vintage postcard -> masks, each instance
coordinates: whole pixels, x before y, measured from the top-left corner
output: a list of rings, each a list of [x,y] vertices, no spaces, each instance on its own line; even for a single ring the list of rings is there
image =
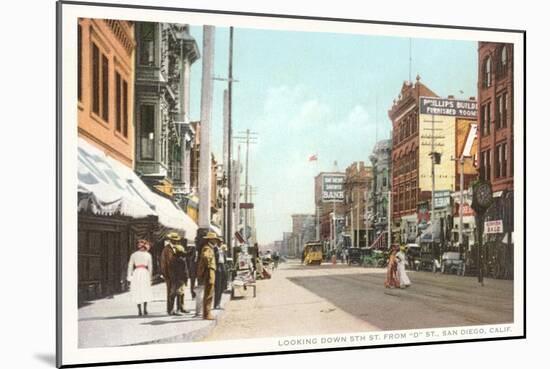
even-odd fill
[[[525,337],[524,202],[524,40],[524,31],[385,23],[373,21],[281,16],[124,5],[98,5],[58,2],[58,366],[85,365],[333,349]]]

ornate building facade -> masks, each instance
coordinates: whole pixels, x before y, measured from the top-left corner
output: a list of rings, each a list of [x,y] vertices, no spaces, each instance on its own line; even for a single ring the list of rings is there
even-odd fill
[[[191,36],[187,25],[162,23],[138,22],[135,28],[137,44],[136,61],[136,84],[135,105],[136,149],[135,154],[136,170],[149,186],[177,200],[191,192],[191,153],[193,146],[195,132],[189,121],[190,89],[190,67],[200,56],[196,41]]]

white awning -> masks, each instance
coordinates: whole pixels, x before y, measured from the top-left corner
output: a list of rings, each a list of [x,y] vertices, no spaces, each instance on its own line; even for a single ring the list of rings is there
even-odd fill
[[[135,218],[142,218],[152,215],[158,216],[159,223],[168,228],[185,231],[185,237],[194,240],[198,226],[187,214],[171,201],[151,191],[135,173],[132,169],[112,158],[107,156],[100,150],[79,137],[78,150],[78,193],[79,197],[78,206],[78,211],[89,211],[94,214],[109,215],[118,214]]]
[[[216,233],[218,235],[216,236],[222,237],[222,233],[220,228],[217,226],[211,223],[210,226],[210,230]]]

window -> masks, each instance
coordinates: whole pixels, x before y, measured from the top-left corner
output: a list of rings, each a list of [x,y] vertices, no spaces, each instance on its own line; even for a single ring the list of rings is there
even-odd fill
[[[122,98],[122,123],[123,133],[124,137],[128,137],[128,86],[127,82],[123,79]]]
[[[100,108],[99,95],[99,72],[100,68],[99,63],[99,51],[98,47],[94,44],[92,44],[92,111],[99,115]]]
[[[497,178],[506,177],[507,173],[507,145],[508,144],[504,143],[496,146],[495,159],[495,177]]]
[[[141,122],[140,131],[140,139],[141,159],[154,159],[155,141],[154,142],[155,134],[155,105],[142,105],[140,109],[140,118]]]
[[[109,98],[109,94],[108,61],[107,57],[104,55],[102,55],[102,118],[106,121],[108,121],[109,115],[109,103],[108,105]]]
[[[121,86],[121,77],[120,75],[117,71],[115,74],[115,89],[116,87],[115,98],[116,98],[115,105],[117,110],[115,128],[117,132],[121,132],[122,130],[122,123],[121,108],[120,110],[122,97]]]
[[[139,61],[141,65],[151,66],[155,66],[155,24],[150,22],[141,23],[141,37]]]
[[[490,150],[487,150],[483,152],[482,151],[481,156],[480,177],[483,180],[490,181],[491,165]]]
[[[115,127],[117,132],[122,133],[124,137],[128,137],[128,90],[127,83],[121,76],[117,71],[115,74],[116,86],[115,84],[116,94],[116,100],[115,104],[116,110],[116,123]]]
[[[491,104],[490,102],[482,106],[481,115],[481,135],[484,136],[490,134],[491,109]]]
[[[497,108],[495,120],[495,129],[499,129],[503,127],[504,126],[503,121],[503,120],[505,116],[503,95],[501,95],[497,97]]]
[[[484,68],[484,87],[490,87],[492,82],[491,77],[491,59],[492,58],[488,57],[485,59]]]
[[[78,32],[77,36],[78,40],[77,49],[77,65],[78,63],[77,72],[77,86],[78,100],[81,101],[82,93],[82,28],[80,24],[78,26]]]
[[[506,44],[505,46],[504,44],[500,50],[499,70],[499,75],[503,75],[506,71],[508,64],[508,56]]]
[[[502,96],[503,101],[502,120],[501,118],[502,127],[507,127],[508,115],[508,94],[506,93],[505,92]]]
[[[100,116],[104,121],[108,122],[109,116],[109,62],[106,55],[102,54],[96,44],[92,42],[92,82],[91,86],[92,90],[92,112]]]

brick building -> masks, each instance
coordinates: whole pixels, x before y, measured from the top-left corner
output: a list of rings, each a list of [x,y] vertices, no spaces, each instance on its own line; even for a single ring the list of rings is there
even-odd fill
[[[352,247],[366,247],[368,243],[366,237],[366,225],[365,218],[368,202],[368,194],[372,187],[372,168],[365,166],[365,162],[355,162],[346,168],[345,191],[344,199],[345,213],[345,232],[350,235]],[[371,234],[370,241],[372,241],[372,231]],[[373,224],[369,226],[372,228]]]
[[[417,231],[409,228],[416,227],[416,218],[417,204],[420,199],[419,180],[419,167],[422,162],[429,162],[429,158],[419,158],[420,147],[419,112],[420,97],[438,97],[435,93],[422,83],[418,75],[415,83],[408,81],[404,82],[399,95],[388,112],[389,117],[392,122],[392,161],[391,165],[392,173],[391,185],[393,195],[391,199],[392,209],[392,239],[395,243],[400,241],[396,234],[401,234],[402,224],[407,223],[411,226],[405,226],[407,233],[413,234]]]
[[[513,190],[513,67],[512,63],[513,45],[509,44],[480,42],[478,50],[479,56],[478,99],[480,105],[479,114],[479,127],[478,131],[479,143],[479,158],[478,163],[480,178],[490,182],[494,191]]]
[[[478,98],[479,102],[478,125],[479,153],[477,163],[480,178],[491,183],[493,192],[494,202],[485,214],[485,221],[502,221],[502,232],[494,234],[485,235],[484,246],[487,273],[497,278],[513,278],[514,184],[514,138],[513,134],[514,118],[513,102],[514,98],[513,81],[514,77],[513,58],[513,44],[478,42]]]
[[[341,172],[320,172],[315,178],[315,203],[319,216],[319,231],[320,239],[323,243],[326,251],[334,246],[330,243],[333,239],[334,225],[333,213],[335,212],[336,216],[336,234],[340,235],[343,229],[345,212],[346,209],[344,203],[344,191],[343,184],[345,180],[345,173]],[[325,176],[330,177],[342,178],[342,189],[337,191],[331,191],[333,194],[337,192],[339,193],[339,198],[329,199],[324,195],[323,182]]]

